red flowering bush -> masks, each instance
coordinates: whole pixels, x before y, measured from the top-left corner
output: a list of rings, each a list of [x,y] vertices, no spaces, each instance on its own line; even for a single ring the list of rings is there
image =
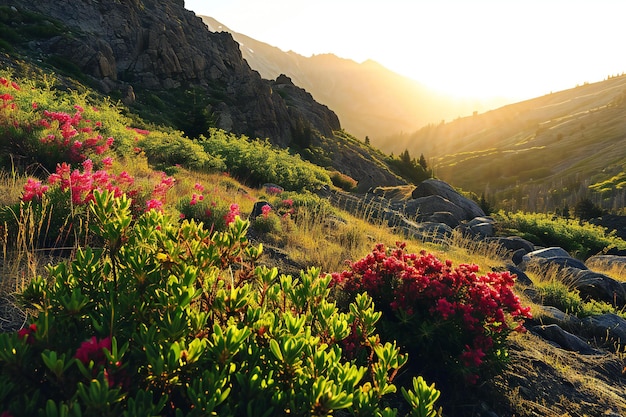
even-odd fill
[[[529,307],[522,307],[519,298],[513,293],[514,276],[506,272],[490,272],[485,275],[478,275],[478,266],[463,264],[454,269],[450,261],[442,262],[433,255],[423,251],[419,254],[406,253],[404,243],[398,243],[395,248],[387,248],[381,244],[377,245],[370,254],[358,261],[349,264],[348,270],[333,274],[333,281],[341,296],[347,296],[351,301],[357,293],[367,292],[383,312],[382,334],[397,341],[409,351],[413,365],[421,368],[428,373],[438,373],[445,369],[461,373],[469,383],[475,382],[482,372],[507,358],[506,338],[513,331],[524,331],[523,320],[531,317]]]

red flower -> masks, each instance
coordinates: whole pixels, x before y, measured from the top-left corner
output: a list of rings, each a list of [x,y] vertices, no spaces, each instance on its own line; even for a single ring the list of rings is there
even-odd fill
[[[95,336],[83,342],[77,350],[74,357],[87,366],[91,360],[96,365],[106,365],[106,357],[104,353],[104,349],[111,350],[111,340],[109,337],[99,340]]]
[[[31,344],[31,345],[35,343],[35,336],[37,329],[35,322],[28,327],[20,329],[17,333],[20,340],[26,340],[26,343]]]

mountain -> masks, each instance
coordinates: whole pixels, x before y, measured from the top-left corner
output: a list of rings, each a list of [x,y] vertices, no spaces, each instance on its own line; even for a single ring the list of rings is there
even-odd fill
[[[1,0],[0,4],[46,16],[65,26],[66,31],[28,43],[27,49],[52,65],[61,63],[74,68],[92,78],[101,91],[109,93],[121,90],[121,96],[132,104],[136,98],[145,100],[154,96],[166,103],[175,95],[183,96],[191,91],[203,96],[195,114],[189,113],[179,118],[200,119],[203,113],[213,119],[218,127],[254,137],[269,137],[278,145],[287,146],[292,140],[297,121],[307,119],[296,107],[289,108],[281,96],[273,94],[269,81],[262,79],[241,57],[238,46],[227,33],[210,33],[199,18],[185,8],[182,0],[157,1],[151,0],[76,2],[66,0],[33,2]],[[320,134],[327,135],[340,128],[338,118],[326,107],[316,103],[315,114],[326,113],[325,116],[307,120]],[[171,109],[165,104],[162,113],[178,111],[175,102]]]
[[[483,193],[502,208],[536,211],[547,211],[574,205],[583,198],[590,198],[605,209],[620,210],[626,206],[626,78],[622,75],[503,107],[492,111],[458,119],[449,123],[433,124],[408,135],[389,138],[397,149],[407,149],[414,154],[424,153],[434,169],[436,176],[464,189],[479,194]]]
[[[249,65],[267,79],[274,79],[281,74],[285,74],[292,79],[294,83],[310,92],[316,100],[330,107],[337,113],[344,128],[362,140],[368,135],[372,144],[389,153],[381,139],[402,132],[411,132],[427,124],[505,105],[505,100],[492,100],[488,102],[481,102],[477,100],[462,100],[444,96],[409,78],[400,75],[371,60],[360,63],[330,54],[314,55],[310,57],[305,57],[292,51],[285,52],[278,48],[232,30],[212,17],[200,16],[212,32],[229,32],[240,45],[242,55]]]
[[[309,149],[309,154],[322,154],[325,164],[353,177],[365,189],[375,185],[396,185],[404,182],[391,172],[379,157],[355,146],[343,146],[341,153],[322,148],[337,145],[333,133],[342,129],[337,115],[326,106],[315,101],[311,95],[286,78],[275,81],[264,79],[243,59],[238,45],[227,32],[210,32],[200,18],[184,8],[184,0],[103,0],[97,1],[45,0],[34,2],[27,0],[0,0],[3,48],[13,50],[40,63],[76,77],[114,98],[122,100],[141,115],[154,122],[172,125],[195,138],[212,126],[254,138],[266,138],[276,146]]]

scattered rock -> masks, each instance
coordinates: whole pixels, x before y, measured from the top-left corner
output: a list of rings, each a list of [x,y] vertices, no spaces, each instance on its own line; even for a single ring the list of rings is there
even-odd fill
[[[626,271],[626,256],[610,255],[596,255],[587,259],[585,263],[590,269],[599,268],[605,268],[609,269],[614,268],[620,269]]]
[[[626,305],[626,290],[622,283],[605,275],[589,270],[580,270],[572,274],[573,285],[580,293],[583,298],[588,298],[609,303],[616,306],[622,306]]]
[[[582,324],[591,332],[592,336],[602,340],[607,338],[623,346],[626,345],[626,320],[614,314],[609,313],[605,314],[592,316],[582,319]]]
[[[534,244],[520,237],[516,236],[512,236],[508,237],[489,237],[485,240],[489,242],[494,242],[498,244],[507,250],[513,252],[523,249],[527,253],[534,252],[535,248]]]
[[[251,222],[263,213],[263,207],[267,205],[268,206],[273,210],[274,208],[271,204],[266,201],[259,201],[255,202],[252,210],[248,218]]]
[[[533,251],[523,256],[522,260],[526,267],[531,264],[536,266],[548,268],[554,266],[560,269],[567,268],[574,268],[583,270],[588,269],[583,262],[570,256],[568,252],[559,247],[551,247]]]
[[[554,343],[559,347],[566,350],[577,352],[584,355],[598,354],[602,352],[592,348],[582,339],[564,330],[556,324],[547,325],[533,326],[530,330],[544,339]]]
[[[448,184],[443,181],[435,179],[428,179],[419,184],[413,192],[412,197],[413,199],[417,199],[434,195],[439,196],[449,201],[458,207],[464,212],[462,220],[470,220],[477,217],[485,216],[484,212],[477,203],[470,199],[464,197]]]

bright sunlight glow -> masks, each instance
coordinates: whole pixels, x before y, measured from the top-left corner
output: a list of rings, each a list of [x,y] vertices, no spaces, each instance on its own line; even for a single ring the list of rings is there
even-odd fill
[[[267,0],[185,0],[186,7],[198,14],[211,16],[233,30],[287,51],[291,50],[305,56],[323,53],[331,53],[360,62],[371,58],[392,70],[443,92],[457,96],[482,98],[501,97],[520,100],[574,87],[579,84],[604,80],[608,76],[626,72],[626,56],[623,52],[626,29],[622,19],[626,14],[626,1],[618,0],[399,0],[374,1],[370,0]]]

